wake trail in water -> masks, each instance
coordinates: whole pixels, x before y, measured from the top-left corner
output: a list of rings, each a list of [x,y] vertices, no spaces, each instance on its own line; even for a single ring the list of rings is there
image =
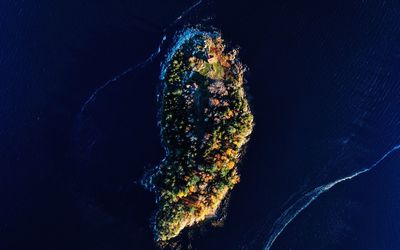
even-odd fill
[[[176,18],[175,21],[169,26],[172,26],[174,25],[178,22],[185,16],[195,8],[200,5],[203,1],[204,0],[200,0],[194,4],[187,9],[183,11],[181,15]]]
[[[79,114],[81,114],[87,109],[88,105],[94,101],[99,92],[100,92],[107,87],[129,73],[134,71],[134,70],[142,68],[152,61],[159,55],[167,37],[167,33],[168,29],[164,27],[163,32],[163,36],[156,50],[152,54],[143,61],[135,65],[128,68],[122,72],[118,74],[95,89],[92,93],[86,100],[82,106]],[[200,0],[192,5],[186,9],[169,25],[166,27],[172,27],[175,25],[184,17],[203,2],[203,0]]]
[[[336,185],[340,183],[354,178],[373,169],[377,166],[388,157],[395,152],[400,150],[400,144],[395,146],[381,157],[381,158],[369,167],[356,172],[350,175],[334,181],[324,185],[319,186],[315,188],[311,191],[307,193],[299,199],[292,205],[282,213],[280,217],[275,221],[272,227],[270,235],[266,243],[264,250],[269,250],[277,238],[284,230],[296,217],[300,213],[305,209],[315,200],[322,194],[332,188]]]
[[[153,60],[160,52],[163,45],[166,39],[166,35],[164,35],[156,51],[155,51],[145,60],[144,61],[133,66],[128,68],[124,71],[115,76],[111,79],[107,81],[103,84],[96,88],[93,92],[87,99],[82,106],[80,111],[81,115],[86,109],[89,104],[93,101],[94,101],[98,93],[108,86],[127,74],[135,70],[143,67]]]

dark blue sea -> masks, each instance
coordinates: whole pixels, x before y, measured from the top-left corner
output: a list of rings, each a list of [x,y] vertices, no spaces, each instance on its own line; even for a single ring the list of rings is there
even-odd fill
[[[157,165],[164,156],[157,119],[160,64],[172,43],[174,34],[183,28],[198,25],[215,27],[232,46],[240,46],[240,58],[248,67],[246,85],[256,125],[240,167],[241,181],[231,194],[223,227],[200,226],[183,232],[175,243],[175,249],[220,250],[252,249],[293,250],[393,250],[400,249],[400,98],[400,2],[372,0],[326,1],[224,1],[127,1],[50,1],[2,0],[0,8],[0,250],[37,250],[128,250],[155,249],[150,222],[155,206],[154,196],[139,184],[144,172]]]

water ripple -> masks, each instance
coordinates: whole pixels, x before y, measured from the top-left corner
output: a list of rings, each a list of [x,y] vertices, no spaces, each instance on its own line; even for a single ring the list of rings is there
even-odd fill
[[[269,250],[277,238],[284,230],[297,216],[300,213],[305,209],[315,200],[322,194],[334,187],[336,185],[340,183],[354,178],[375,168],[381,163],[388,157],[394,153],[400,150],[400,144],[395,146],[381,157],[380,159],[370,166],[354,173],[345,177],[339,179],[324,185],[319,186],[315,188],[311,191],[307,193],[299,199],[292,205],[284,211],[278,219],[274,223],[264,249],[265,250]]]

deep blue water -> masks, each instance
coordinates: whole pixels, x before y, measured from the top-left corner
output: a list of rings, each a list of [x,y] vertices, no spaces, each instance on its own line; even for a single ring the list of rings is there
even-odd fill
[[[395,1],[335,1],[330,3],[289,1],[266,2],[256,1],[204,1],[192,8],[198,2],[192,1],[171,4],[166,1],[13,1],[5,0],[0,3],[0,195],[0,249],[154,249],[149,221],[154,207],[154,197],[137,184],[146,168],[156,165],[163,156],[157,124],[157,99],[159,64],[175,31],[186,24],[209,23],[220,29],[227,40],[241,47],[241,59],[249,66],[248,85],[256,126],[241,166],[242,181],[232,193],[225,225],[221,228],[202,227],[183,234],[182,249],[186,249],[189,241],[193,249],[264,249],[273,231],[273,225],[285,210],[313,189],[370,167],[400,142],[400,4]],[[277,238],[270,249],[400,249],[400,154],[396,151],[368,172],[338,184],[320,196],[293,219]],[[165,34],[167,38],[161,47],[160,54],[155,53]],[[153,53],[153,60],[142,64]]]

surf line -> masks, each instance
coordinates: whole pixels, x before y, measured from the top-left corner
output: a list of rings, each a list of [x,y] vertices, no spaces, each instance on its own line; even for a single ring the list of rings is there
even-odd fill
[[[156,50],[152,53],[143,61],[135,65],[128,68],[122,72],[118,74],[95,89],[92,93],[86,100],[81,107],[79,114],[82,114],[87,108],[90,103],[94,101],[99,92],[100,92],[111,84],[115,82],[127,74],[137,69],[141,68],[145,66],[149,63],[153,61],[153,59],[159,55],[167,37],[167,33],[168,29],[164,27],[163,32],[163,36]],[[186,9],[169,25],[166,27],[172,27],[180,20],[203,2],[203,0],[199,0],[188,8]]]
[[[395,146],[381,157],[381,158],[369,167],[356,172],[350,175],[334,181],[324,185],[319,186],[307,193],[299,199],[292,205],[284,211],[274,223],[272,227],[271,232],[265,245],[264,250],[269,250],[277,238],[284,230],[297,216],[300,213],[305,209],[315,200],[322,194],[329,190],[338,184],[345,181],[350,180],[375,168],[376,167],[392,154],[400,150],[400,144]]]

